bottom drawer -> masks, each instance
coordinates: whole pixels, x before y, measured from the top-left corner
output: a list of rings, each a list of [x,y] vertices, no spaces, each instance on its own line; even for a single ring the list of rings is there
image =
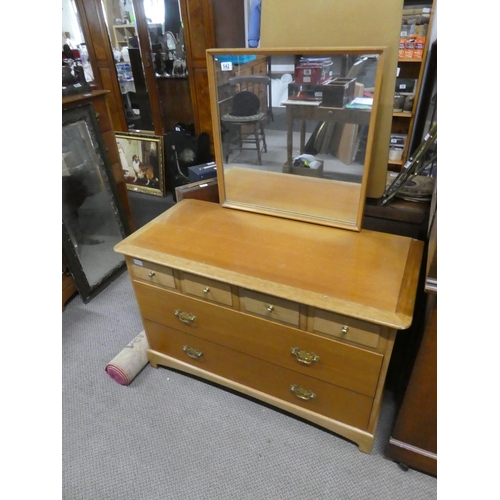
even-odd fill
[[[163,354],[180,360],[207,371],[295,405],[363,430],[367,430],[372,404],[372,398],[329,384],[325,382],[241,353],[214,343],[150,321],[145,320],[144,324],[150,348]]]

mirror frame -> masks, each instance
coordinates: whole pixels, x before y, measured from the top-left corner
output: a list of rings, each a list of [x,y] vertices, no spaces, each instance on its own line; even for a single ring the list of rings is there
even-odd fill
[[[95,152],[99,160],[95,166],[101,176],[105,189],[109,194],[111,206],[121,235],[124,238],[131,234],[126,215],[121,202],[113,173],[104,142],[99,131],[99,125],[92,104],[89,103],[63,110],[62,117],[62,127],[84,121],[87,126],[89,137],[94,146]],[[87,303],[105,288],[126,269],[125,258],[106,272],[95,283],[90,284],[79,257],[74,247],[72,238],[67,230],[63,214],[62,221],[62,252],[76,285],[83,302]]]
[[[211,111],[212,115],[214,147],[219,191],[220,204],[225,207],[329,226],[352,230],[360,232],[364,208],[372,153],[373,139],[375,131],[377,114],[380,98],[384,64],[387,48],[383,46],[372,46],[370,47],[320,47],[253,48],[209,49],[206,52]],[[221,119],[219,109],[217,93],[216,62],[217,56],[244,55],[268,56],[281,55],[305,55],[307,54],[317,56],[340,55],[378,55],[378,60],[375,81],[373,103],[369,122],[367,142],[363,173],[361,180],[360,193],[354,220],[340,220],[333,217],[325,217],[298,211],[283,210],[275,207],[238,202],[237,200],[227,200],[224,171],[224,158],[220,123]],[[301,195],[300,186],[289,197],[296,199]],[[300,179],[306,179],[306,177],[298,176],[292,176],[298,179],[292,183],[300,184]],[[336,186],[332,186],[332,196]],[[332,182],[326,178],[324,182]],[[327,188],[324,192],[331,193]]]

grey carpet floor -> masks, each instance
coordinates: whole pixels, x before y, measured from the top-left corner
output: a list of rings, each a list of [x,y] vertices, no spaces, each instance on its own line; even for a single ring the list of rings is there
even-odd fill
[[[128,387],[121,386],[107,375],[104,366],[143,329],[128,273],[124,273],[85,306],[78,295],[71,299],[62,315],[62,398],[63,442],[62,499],[67,500],[296,500],[376,499],[387,500],[429,500],[437,497],[437,479],[414,470],[403,471],[397,464],[385,458],[384,451],[393,425],[396,407],[390,393],[385,395],[374,448],[370,455],[360,452],[356,445],[331,433],[254,401],[167,368],[154,369],[148,364]]]

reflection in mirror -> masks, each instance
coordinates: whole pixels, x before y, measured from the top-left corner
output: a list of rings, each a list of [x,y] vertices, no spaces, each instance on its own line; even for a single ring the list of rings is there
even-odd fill
[[[128,128],[132,131],[137,130],[152,131],[154,128],[144,68],[144,61],[150,59],[144,57],[141,53],[133,0],[103,0],[103,5],[111,47],[113,52]],[[148,27],[149,42],[156,76],[166,77],[187,75],[184,51],[184,40],[183,31],[178,0],[144,0],[144,10]]]
[[[62,208],[63,230],[63,252],[84,302],[88,301],[124,264],[123,256],[114,252],[114,246],[126,236],[126,223],[116,190],[111,170],[107,163],[107,158],[102,140],[95,134],[98,126],[90,104],[63,111],[62,142]]]
[[[87,47],[81,27],[81,23],[77,8],[74,0],[62,0],[62,37],[63,59],[63,71],[65,66],[72,67],[75,63],[74,57],[77,64],[83,66],[85,80],[88,84],[94,81],[94,77],[88,54]],[[63,50],[67,46],[72,52],[72,57],[68,58],[69,52]]]
[[[113,54],[124,107],[125,116],[129,130],[144,130],[153,131],[154,129],[144,69],[140,49],[133,0],[103,0],[102,4],[108,29],[108,33]]]
[[[212,49],[207,52],[213,121],[219,124],[214,130],[221,203],[225,206],[356,230],[360,229],[382,69],[384,49],[371,48],[314,49],[313,53],[300,49]]]

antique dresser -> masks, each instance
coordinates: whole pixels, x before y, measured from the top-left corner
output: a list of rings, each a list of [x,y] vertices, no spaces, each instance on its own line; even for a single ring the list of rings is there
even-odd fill
[[[322,54],[336,61],[374,61],[377,66],[373,102],[368,112],[368,123],[362,127],[353,118],[362,110],[322,108],[338,118],[334,127],[362,139],[364,146],[362,158],[344,166],[330,156],[324,157],[324,176],[295,175],[282,168],[290,153],[291,127],[280,128],[278,115],[273,129],[266,132],[268,139],[261,166],[255,164],[257,156],[252,150],[249,156],[224,154],[223,130],[214,127],[219,203],[186,198],[114,247],[125,257],[149,344],[148,358],[151,364],[173,368],[245,394],[354,441],[363,452],[371,452],[380,410],[385,380],[397,330],[407,329],[411,324],[424,243],[413,238],[360,229],[370,162],[385,48],[358,48],[322,49]],[[275,57],[292,65],[301,58],[291,49],[214,49],[207,52],[213,121],[218,124],[224,109],[218,90],[226,66],[219,63],[224,55],[234,60],[243,55],[254,55],[271,63]],[[360,172],[358,177],[343,179],[340,171]],[[300,126],[305,136],[307,117],[302,117]],[[308,106],[302,102],[292,102],[290,106]],[[301,154],[305,141],[299,141]]]
[[[423,243],[410,238],[369,231],[354,232],[225,208],[217,204],[199,200],[185,199],[118,244],[114,249],[125,255],[150,348],[148,356],[151,366],[163,365],[206,379],[253,397],[319,425],[356,442],[363,452],[371,451],[380,408],[383,388],[396,331],[410,326]]]

